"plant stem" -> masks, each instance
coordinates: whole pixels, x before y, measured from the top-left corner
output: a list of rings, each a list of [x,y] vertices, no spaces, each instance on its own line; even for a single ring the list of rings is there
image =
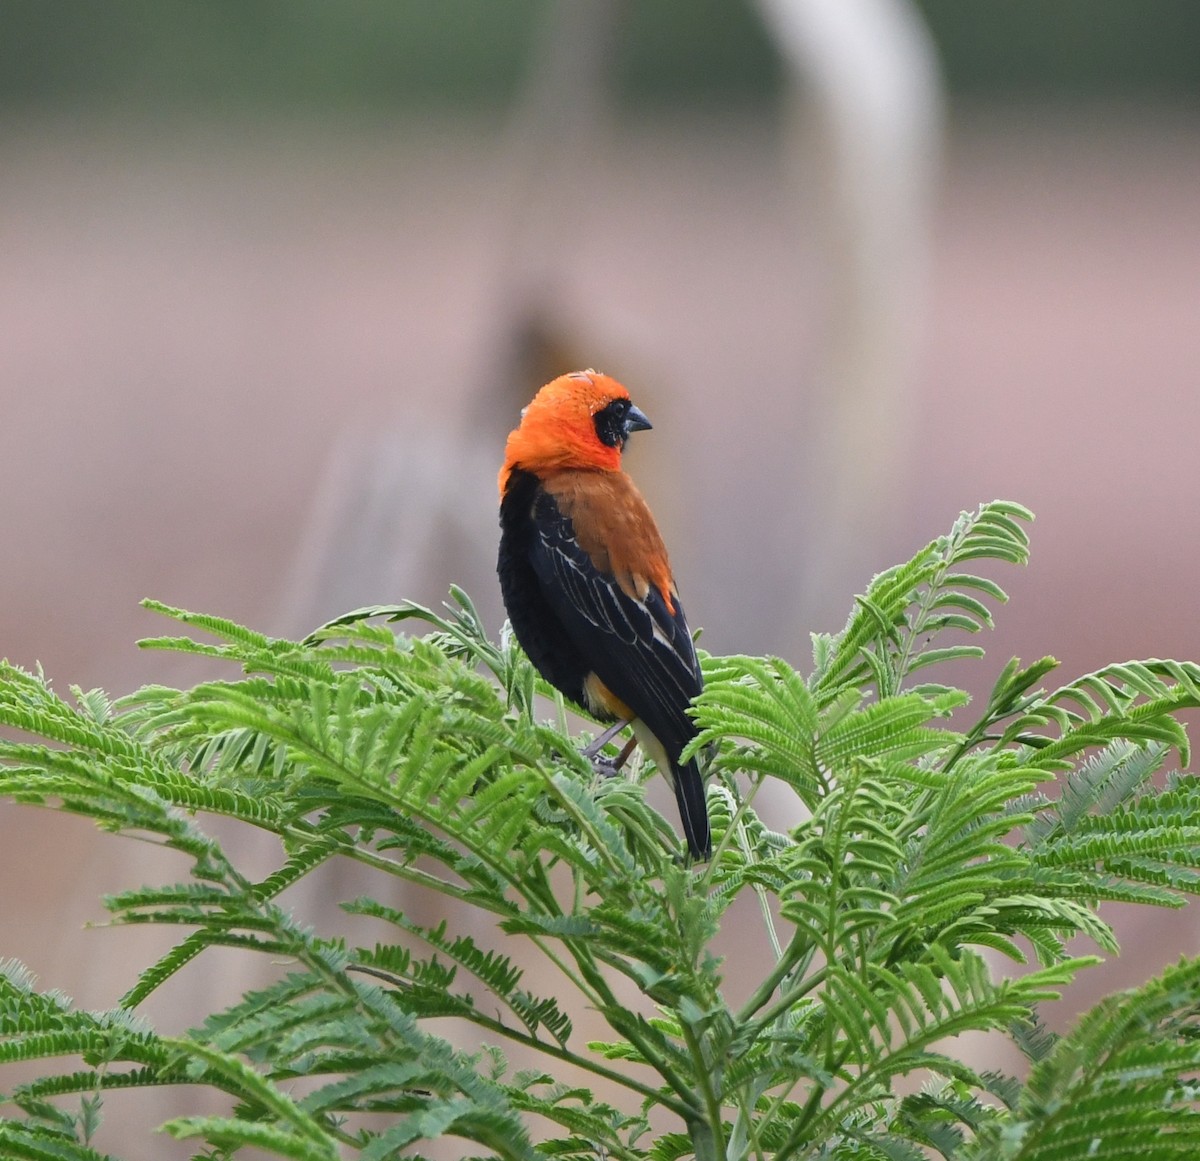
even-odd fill
[[[714,1149],[714,1156],[722,1157],[724,1153],[720,1099],[714,1086],[711,1065],[705,1058],[702,1041],[688,1023],[681,1021],[683,1035],[695,1066],[695,1071],[707,1113],[709,1133],[704,1138],[706,1144],[711,1143]],[[697,1150],[697,1161],[702,1161],[699,1148]],[[694,1141],[696,1135],[693,1131]]]
[[[461,1018],[516,1043],[575,1066],[636,1093],[643,1098],[662,1104],[681,1117],[690,1116],[690,1110],[682,1104],[664,1095],[661,1091],[598,1063],[588,1057],[581,1056],[559,1045],[520,1031],[478,1010],[461,1013]],[[404,988],[409,982],[387,971],[360,964],[352,964],[349,969],[376,978],[397,988]]]
[[[802,939],[802,932],[796,932],[774,967],[755,990],[734,1018],[735,1022],[740,1025],[750,1021],[757,1011],[765,1005],[794,967],[811,949],[809,941]],[[765,1017],[755,1024],[761,1026],[770,1020]]]
[[[755,1037],[781,1015],[792,1007],[823,982],[827,972],[827,966],[823,966],[806,979],[800,986],[781,995],[776,1002],[765,1009],[749,1028],[750,1037]]]

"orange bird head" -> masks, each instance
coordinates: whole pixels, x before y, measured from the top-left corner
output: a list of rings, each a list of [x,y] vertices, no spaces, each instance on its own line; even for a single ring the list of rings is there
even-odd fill
[[[648,418],[631,402],[627,388],[611,377],[591,369],[565,374],[544,385],[523,412],[520,425],[508,437],[504,464],[499,475],[500,494],[504,495],[511,472],[518,468],[540,475],[566,469],[618,471],[625,442],[631,432],[652,428]]]

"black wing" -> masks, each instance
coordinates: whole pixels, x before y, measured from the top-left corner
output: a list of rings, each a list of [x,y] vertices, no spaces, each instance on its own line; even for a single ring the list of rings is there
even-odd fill
[[[673,763],[697,731],[686,710],[703,685],[699,664],[682,607],[676,599],[673,614],[653,584],[643,600],[624,592],[615,578],[598,570],[576,540],[571,521],[561,513],[553,497],[544,492],[537,497],[533,513],[534,534],[530,545],[531,561],[544,596],[585,661],[610,690],[633,710],[662,744]]]

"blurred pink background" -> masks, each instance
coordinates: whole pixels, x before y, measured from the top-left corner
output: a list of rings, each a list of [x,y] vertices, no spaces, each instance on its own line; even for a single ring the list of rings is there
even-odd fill
[[[494,487],[504,434],[538,384],[519,375],[559,350],[623,379],[656,426],[636,439],[627,461],[661,518],[691,619],[712,652],[774,651],[805,667],[808,630],[836,630],[873,572],[906,557],[983,499],[1013,498],[1036,511],[1031,567],[989,571],[1013,596],[964,681],[982,693],[1010,655],[1059,657],[1063,681],[1109,661],[1156,656],[1198,659],[1195,446],[1200,408],[1200,113],[1182,104],[962,102],[951,97],[905,239],[893,364],[859,409],[840,396],[826,328],[836,326],[839,247],[822,204],[822,157],[776,104],[587,114],[594,135],[569,147],[529,148],[520,119],[417,111],[374,120],[298,117],[219,123],[56,111],[7,119],[0,130],[0,545],[0,654],[68,684],[126,692],[145,681],[191,682],[201,670],[133,644],[170,626],[137,607],[145,596],[293,634],[358,604],[441,599],[451,581],[464,585],[496,628]],[[103,916],[98,895],[177,871],[177,863],[48,812],[0,805],[0,955],[17,957],[86,1006],[113,1004],[141,965],[124,934],[81,930]],[[1123,923],[1124,957],[1094,973],[1066,1012],[1200,947],[1192,910]],[[195,1019],[178,998],[225,985],[192,977],[152,1011]],[[531,321],[545,337],[539,355],[522,358],[518,337]],[[146,956],[165,939],[141,932]]]

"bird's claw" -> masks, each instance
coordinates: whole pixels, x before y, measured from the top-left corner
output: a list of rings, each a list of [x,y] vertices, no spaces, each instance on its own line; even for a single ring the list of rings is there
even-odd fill
[[[618,776],[620,768],[616,760],[602,755],[595,755],[590,758],[593,770],[598,777],[606,779],[614,778]]]
[[[616,777],[627,761],[636,743],[636,736],[629,739],[615,758],[609,758],[597,752],[595,743],[582,751],[583,755],[589,759],[595,772],[599,777],[608,778]]]

